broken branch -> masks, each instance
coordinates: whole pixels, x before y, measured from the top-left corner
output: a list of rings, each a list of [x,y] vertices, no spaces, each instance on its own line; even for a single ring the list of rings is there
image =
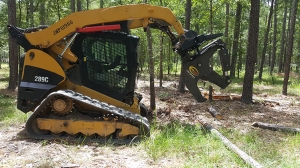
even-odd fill
[[[285,132],[298,133],[300,132],[300,128],[295,128],[282,126],[278,125],[265,123],[259,122],[254,122],[252,125],[252,126],[261,128],[266,129],[268,129],[274,131],[281,131]]]
[[[234,144],[230,141],[217,130],[207,123],[203,124],[202,124],[205,128],[209,130],[212,134],[216,135],[225,145],[227,147],[234,152],[240,157],[248,164],[252,167],[255,168],[260,168],[264,167],[260,164],[250,156],[246,153],[240,149]]]

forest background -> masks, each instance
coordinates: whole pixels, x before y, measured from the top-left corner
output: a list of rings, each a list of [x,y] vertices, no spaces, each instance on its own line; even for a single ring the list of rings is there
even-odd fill
[[[299,24],[292,25],[293,16],[292,12],[294,8],[296,23],[299,19],[298,2],[281,0],[261,0],[259,6],[258,44],[248,44],[248,35],[250,16],[250,1],[246,0],[221,0],[219,1],[207,0],[198,1],[194,0],[181,1],[177,0],[170,0],[166,1],[160,0],[145,1],[123,0],[106,1],[104,0],[76,0],[67,1],[61,0],[52,1],[38,0],[19,0],[14,3],[10,3],[14,1],[0,1],[0,17],[2,21],[0,24],[0,43],[1,51],[0,56],[1,62],[7,62],[10,54],[12,64],[10,65],[11,69],[17,69],[17,61],[19,53],[22,53],[22,49],[12,51],[9,55],[8,33],[6,27],[7,24],[12,24],[22,28],[34,27],[40,25],[50,25],[69,14],[76,11],[87,10],[118,5],[142,3],[146,3],[164,6],[170,8],[185,28],[194,30],[200,34],[224,33],[222,38],[225,42],[231,56],[231,70],[230,74],[231,78],[243,78],[245,73],[247,45],[257,45],[257,56],[252,56],[255,62],[254,74],[257,75],[257,79],[261,81],[263,72],[272,75],[278,73],[285,73],[286,79],[283,84],[287,86],[289,73],[284,72],[285,67],[290,67],[295,70],[298,70],[300,65],[300,41]],[[178,55],[172,51],[170,42],[167,36],[158,31],[152,31],[153,54],[153,61],[149,61],[147,37],[142,29],[132,30],[132,34],[139,36],[141,38],[140,42],[139,59],[141,72],[147,72],[153,66],[148,64],[153,62],[154,75],[161,80],[164,74],[175,74],[175,76],[180,74],[180,59]],[[13,90],[16,86],[17,74],[17,70],[11,71],[11,80],[8,88]],[[219,59],[215,57],[214,63],[219,67]],[[287,90],[283,86],[282,94],[287,95]],[[289,52],[289,47],[292,47],[292,52]],[[290,45],[290,37],[293,43]],[[18,46],[12,46],[13,49]],[[182,87],[178,89],[183,91]]]
[[[72,12],[119,5],[145,3],[145,1],[131,0],[56,0],[52,1],[40,0],[0,0],[0,56],[1,60],[0,79],[0,167],[17,167],[44,166],[61,167],[66,163],[72,163],[79,166],[110,167],[117,167],[131,165],[150,167],[167,167],[171,164],[175,167],[233,167],[249,167],[234,154],[225,149],[217,139],[206,132],[199,129],[198,118],[211,123],[232,141],[266,167],[299,167],[300,139],[298,134],[293,134],[255,129],[249,124],[254,121],[268,122],[293,127],[299,127],[299,108],[300,82],[299,77],[300,51],[300,42],[299,5],[298,0],[164,0],[147,0],[148,4],[164,6],[170,8],[185,28],[193,30],[201,34],[224,33],[222,38],[225,42],[230,53],[232,66],[230,74],[232,81],[227,90],[221,92],[227,94],[242,94],[249,63],[247,59],[252,58],[253,70],[250,74],[253,79],[250,83],[255,86],[247,94],[256,98],[254,104],[246,105],[237,101],[220,101],[200,103],[195,103],[190,95],[184,93],[180,94],[173,90],[174,82],[180,81],[180,57],[173,52],[168,37],[156,30],[151,31],[153,54],[149,58],[147,34],[141,29],[132,30],[131,33],[140,37],[139,57],[141,81],[138,90],[145,95],[146,105],[150,105],[149,99],[150,91],[147,87],[140,86],[150,81],[151,71],[156,79],[166,81],[169,87],[157,87],[160,83],[156,81],[156,111],[159,125],[152,125],[151,137],[136,147],[115,147],[90,144],[86,146],[84,142],[46,141],[35,141],[25,136],[21,129],[28,116],[15,109],[15,93],[7,92],[7,88],[14,91],[17,85],[18,59],[23,50],[17,46],[11,46],[6,28],[7,24],[12,24],[22,28],[34,27],[40,25],[50,25]],[[251,26],[255,13],[257,17],[257,42],[249,43],[249,30],[256,30]],[[206,111],[211,105],[223,114],[224,120],[216,121]],[[220,73],[220,64],[217,56],[213,58],[214,69]],[[252,50],[251,46],[258,49],[253,54],[247,54]],[[259,10],[255,12],[251,11],[254,6]]]

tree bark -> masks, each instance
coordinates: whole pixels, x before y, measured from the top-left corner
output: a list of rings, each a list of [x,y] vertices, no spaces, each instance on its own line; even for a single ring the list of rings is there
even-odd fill
[[[159,81],[159,86],[162,87],[163,73],[163,35],[164,34],[160,33],[160,54],[159,52],[160,56],[160,60],[159,64],[160,70],[159,75],[159,79],[160,83]],[[163,4],[162,0],[160,0],[160,5],[163,6]]]
[[[100,8],[103,8],[104,6],[104,0],[100,0]]]
[[[77,9],[77,11],[82,11],[82,5],[81,0],[77,0],[77,5],[76,3]]]
[[[9,81],[8,90],[13,90],[17,87],[18,81],[18,49],[17,45],[9,35],[9,60],[10,74]],[[7,1],[8,7],[8,24],[15,25],[16,25],[17,21],[16,20],[16,1],[14,0],[10,0],[12,1]]]
[[[262,78],[263,69],[266,55],[268,40],[270,28],[271,21],[273,12],[273,8],[274,0],[272,0],[271,3],[269,15],[268,17],[267,28],[265,32],[265,36],[263,48],[262,54],[260,67],[258,79],[261,80]]]
[[[160,56],[160,60],[159,65],[160,69],[159,76],[159,82],[160,80],[159,84],[159,87],[162,87],[163,73],[163,35],[161,32],[160,39],[160,54],[159,52]]]
[[[239,41],[239,45],[238,56],[238,61],[237,65],[238,75],[237,77],[240,78],[240,73],[242,69],[243,63],[243,58],[242,60],[243,52],[242,48],[243,42]],[[243,36],[243,35],[242,31],[239,36],[239,40],[241,40]]]
[[[282,72],[283,62],[285,43],[284,40],[285,42],[285,37],[286,33],[285,31],[286,27],[286,23],[287,11],[287,5],[288,4],[284,3],[284,14],[282,24],[281,40],[280,52],[279,57],[278,71],[279,73]]]
[[[262,168],[263,166],[246,153],[239,148],[224,136],[216,129],[212,127],[212,126],[207,123],[203,124],[202,125],[214,135],[218,137],[223,143],[224,145],[235,153],[241,158],[248,164],[252,167],[255,168]]]
[[[228,40],[229,42],[228,38],[228,34],[229,24],[229,4],[227,1],[226,6],[226,14],[225,29],[224,36],[225,40],[225,44],[228,45]]]
[[[275,64],[276,55],[277,41],[276,37],[277,35],[277,11],[278,7],[277,3],[278,4],[277,0],[275,0],[274,5],[274,25],[273,36],[272,57],[270,67],[270,75],[274,74],[273,73],[274,68]]]
[[[234,33],[234,38],[232,50],[232,58],[231,67],[230,76],[231,78],[235,78],[235,73],[237,57],[238,49],[238,42],[240,31],[241,16],[242,10],[242,6],[241,2],[238,2],[237,4],[236,15]]]
[[[56,0],[57,11],[58,19],[59,21],[61,17],[60,14],[60,4],[59,0]]]
[[[75,0],[70,0],[70,8],[72,13],[74,13],[76,11],[75,6]]]
[[[45,6],[45,2],[41,2],[40,7],[40,11],[39,12],[40,16],[39,19],[40,25],[46,25],[46,19],[45,21],[46,15]]]
[[[253,82],[254,73],[254,69],[257,57],[258,38],[259,26],[260,1],[258,0],[251,0],[250,20],[248,32],[248,43],[246,57],[246,68],[244,80],[242,95],[241,101],[247,104],[252,103]]]
[[[147,27],[147,32],[146,30],[147,35],[148,47],[149,63],[150,82],[150,108],[151,110],[155,110],[156,108],[155,99],[155,95],[154,78],[154,59],[153,52],[152,41],[152,37],[150,27]]]
[[[285,127],[285,126],[278,125],[266,123],[258,122],[254,122],[252,125],[252,126],[261,128],[266,129],[268,129],[274,131],[280,131],[287,132],[296,133],[300,133],[300,128]]]
[[[29,10],[30,13],[29,14],[30,18],[29,16],[30,20],[30,26],[33,27],[34,27],[34,17],[33,12],[34,14],[33,0],[30,0],[29,3],[30,12]]]
[[[298,0],[293,0],[292,10],[291,15],[291,20],[289,30],[289,36],[288,40],[287,51],[285,63],[285,67],[284,72],[285,70],[284,78],[282,94],[285,95],[287,95],[287,89],[289,77],[290,71],[290,67],[291,59],[293,52],[293,44],[295,28],[296,17],[298,6]]]
[[[190,21],[191,13],[191,9],[192,3],[191,5],[191,0],[186,0],[186,5],[185,12],[186,10],[185,17],[185,29],[190,30]],[[182,63],[181,64],[181,70],[179,82],[178,86],[178,90],[180,93],[184,93],[185,91],[185,82],[184,71]]]

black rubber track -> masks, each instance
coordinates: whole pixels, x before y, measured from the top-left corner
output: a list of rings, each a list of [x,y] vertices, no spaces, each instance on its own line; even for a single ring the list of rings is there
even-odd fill
[[[28,134],[31,138],[38,139],[43,139],[47,140],[51,139],[64,138],[78,140],[78,138],[67,136],[58,137],[51,134],[40,134],[35,131],[33,127],[33,123],[42,111],[50,102],[55,96],[64,96],[72,99],[75,101],[81,101],[79,102],[93,107],[99,109],[99,111],[103,111],[117,116],[122,118],[126,118],[129,122],[128,123],[141,129],[140,134],[138,138],[128,139],[110,139],[112,138],[106,139],[100,139],[94,140],[101,143],[106,143],[108,142],[114,144],[128,144],[138,140],[142,137],[146,136],[147,138],[150,134],[150,125],[146,117],[142,117],[141,115],[130,112],[112,105],[108,105],[108,104],[91,98],[78,93],[71,90],[59,90],[48,95],[35,110],[26,123],[25,128]]]

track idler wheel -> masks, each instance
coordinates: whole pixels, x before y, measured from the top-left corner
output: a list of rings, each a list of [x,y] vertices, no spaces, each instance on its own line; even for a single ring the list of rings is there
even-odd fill
[[[33,120],[31,124],[32,126],[32,130],[36,133],[42,135],[46,134],[50,131],[46,130],[43,130],[38,128],[37,122],[37,118],[33,119]]]
[[[116,133],[116,138],[121,140],[126,139],[127,136],[125,136],[122,134],[122,130],[117,130]]]

